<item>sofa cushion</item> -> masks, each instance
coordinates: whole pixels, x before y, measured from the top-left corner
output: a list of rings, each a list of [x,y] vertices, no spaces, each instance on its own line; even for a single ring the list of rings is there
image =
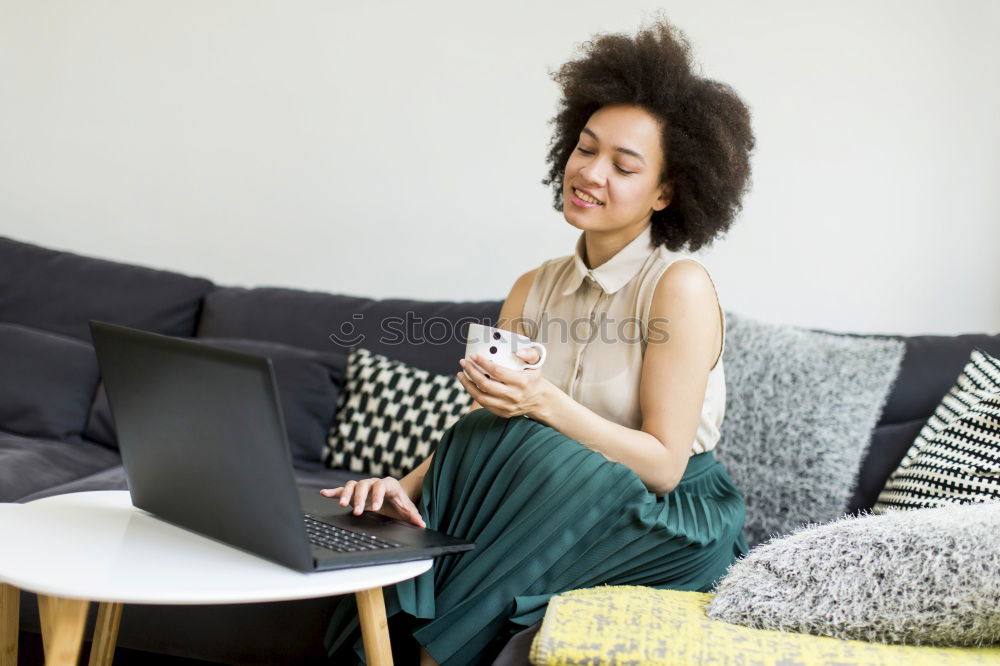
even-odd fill
[[[832,335],[785,325],[763,323],[737,313],[727,313],[729,324],[725,358],[727,394],[726,413],[717,455],[746,499],[746,537],[751,546],[774,534],[786,533],[799,524],[833,519],[845,511],[861,459],[899,367],[904,345],[900,340],[877,337]]]
[[[924,426],[887,482],[874,507],[876,514],[890,510],[939,506],[945,504],[1000,500],[1000,360],[976,348],[953,386]]]
[[[356,347],[350,352],[346,385],[338,403],[334,426],[330,432],[328,448],[323,458],[330,467],[365,473],[371,476],[405,476],[429,456],[446,430],[466,412],[473,400],[456,376],[435,374],[372,352],[362,347]]]
[[[863,457],[858,476],[848,505],[847,512],[854,514],[870,510],[875,503],[886,482],[895,469],[925,423],[926,418],[895,424],[886,424],[876,427],[868,447]]]
[[[964,334],[951,336],[931,335],[902,337],[906,350],[899,372],[898,378],[887,400],[879,423],[892,424],[906,422],[919,419],[925,421],[931,416],[943,397],[955,383],[955,379],[968,361],[972,349],[977,347],[994,356],[1000,357],[1000,335],[974,334]]]
[[[96,390],[83,434],[86,439],[108,446],[117,450],[118,446],[113,419],[103,381],[100,381]]]
[[[17,323],[90,341],[88,320],[96,319],[171,335],[189,335],[193,333],[202,297],[214,287],[210,281],[176,273],[92,258],[55,250],[0,237],[0,321]]]
[[[57,439],[66,439],[83,431],[90,404],[98,379],[97,359],[92,345],[62,335],[0,322],[0,430],[24,435]]]
[[[540,629],[534,639],[530,655],[531,663],[537,666],[553,666],[569,664],[641,664],[651,666],[693,665],[697,664],[773,666],[838,665],[972,666],[994,664],[1000,659],[1000,647],[980,648],[947,648],[882,645],[801,634],[759,630],[718,621],[707,616],[704,610],[714,597],[706,593],[657,589],[635,586],[599,586],[570,591],[553,597]]]
[[[362,346],[372,351],[437,374],[455,374],[459,369],[458,360],[464,356],[466,327],[468,323],[495,324],[503,301],[462,302],[397,299],[376,300],[368,298],[277,288],[222,288],[207,295],[198,330],[198,336],[251,338],[269,340],[322,351]]]
[[[82,441],[60,441],[25,437],[0,431],[0,502],[12,502],[30,494],[85,477],[120,463],[120,458],[117,453],[103,446]]]
[[[319,462],[327,445],[327,436],[332,425],[339,394],[345,380],[347,369],[347,354],[336,350],[321,352],[268,341],[224,338],[197,338],[202,343],[271,358],[281,406],[293,459]],[[112,415],[108,403],[106,392],[102,383],[95,396],[93,407],[84,433],[87,438],[117,448]]]
[[[1000,641],[1000,504],[988,503],[891,512],[886,514],[844,518],[824,525],[800,528],[792,534],[757,547],[734,565],[717,587],[708,614],[715,619],[768,630],[801,632],[838,638],[905,644],[979,646]]]

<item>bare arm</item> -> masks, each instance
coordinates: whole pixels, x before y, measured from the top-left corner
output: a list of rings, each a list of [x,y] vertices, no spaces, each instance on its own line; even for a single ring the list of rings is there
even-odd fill
[[[604,418],[570,397],[556,386],[549,384],[550,394],[541,413],[531,416],[611,459],[626,465],[636,473],[650,491],[660,495],[670,492],[679,482],[684,472],[696,434],[710,369],[715,362],[721,343],[721,323],[717,298],[709,275],[695,262],[677,262],[664,273],[654,293],[650,314],[650,340],[644,356],[640,387],[640,401],[643,420],[641,430],[631,429]],[[661,323],[669,320],[669,336],[663,335],[668,329]]]
[[[533,269],[519,277],[510,291],[501,309],[497,327],[526,335],[522,319],[523,307],[537,270]],[[416,468],[399,481],[405,491],[414,503],[418,502],[422,489],[424,478],[430,467],[433,456],[433,452]],[[469,412],[482,408],[480,404],[473,399]]]

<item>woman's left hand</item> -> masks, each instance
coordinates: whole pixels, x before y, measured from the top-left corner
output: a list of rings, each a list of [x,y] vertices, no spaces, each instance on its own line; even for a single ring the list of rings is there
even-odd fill
[[[464,372],[460,371],[457,377],[472,397],[484,408],[502,418],[508,418],[524,415],[532,416],[539,413],[545,402],[547,381],[542,376],[540,368],[530,368],[515,370],[498,365],[493,361],[476,354],[472,358],[475,365],[464,359],[460,359],[460,364],[473,380],[469,379]],[[538,354],[533,348],[516,352],[516,356],[527,363],[537,362]],[[491,376],[487,378],[484,373],[477,369],[476,365],[483,368]]]

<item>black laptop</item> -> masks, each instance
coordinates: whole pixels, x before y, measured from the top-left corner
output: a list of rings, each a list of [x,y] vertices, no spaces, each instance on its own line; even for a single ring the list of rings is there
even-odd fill
[[[166,521],[301,571],[329,570],[421,559],[473,549],[474,543],[368,511],[357,517],[335,499],[321,497],[318,491],[297,488],[272,366],[268,358],[215,347],[194,340],[171,337],[92,320],[90,326],[114,422],[132,504]]]

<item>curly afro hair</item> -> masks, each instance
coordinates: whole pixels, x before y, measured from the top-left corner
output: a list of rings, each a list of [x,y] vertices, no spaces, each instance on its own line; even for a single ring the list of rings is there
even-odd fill
[[[541,183],[552,187],[555,210],[563,211],[563,181],[566,164],[578,142],[580,132],[594,112],[607,105],[628,104],[640,106],[659,120],[663,128],[662,143],[666,163],[659,183],[673,182],[673,199],[665,209],[652,213],[651,237],[655,247],[664,244],[673,252],[687,246],[691,253],[709,244],[728,230],[741,207],[743,194],[749,189],[751,169],[750,154],[755,145],[748,107],[730,86],[694,74],[689,41],[683,34],[660,16],[651,27],[642,27],[634,38],[623,34],[602,34],[583,44],[584,56],[566,63],[551,75],[561,88],[562,97],[557,115],[548,122],[555,126],[548,154],[549,174]]]

